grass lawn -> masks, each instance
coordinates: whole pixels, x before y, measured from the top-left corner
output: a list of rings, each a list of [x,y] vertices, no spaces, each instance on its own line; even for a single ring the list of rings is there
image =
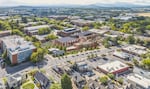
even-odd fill
[[[24,89],[34,89],[34,87],[35,87],[33,83],[28,83],[24,85],[21,87]]]

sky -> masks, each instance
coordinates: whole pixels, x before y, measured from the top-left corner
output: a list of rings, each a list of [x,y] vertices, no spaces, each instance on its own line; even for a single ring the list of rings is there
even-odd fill
[[[146,5],[150,5],[150,0],[0,0],[0,6],[11,6],[26,5],[33,6],[48,5],[56,5],[71,4],[85,5],[99,3],[110,4],[119,2],[128,3],[135,4]]]

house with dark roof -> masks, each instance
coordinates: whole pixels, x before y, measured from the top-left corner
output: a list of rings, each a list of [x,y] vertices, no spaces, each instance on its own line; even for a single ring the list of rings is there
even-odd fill
[[[40,85],[40,89],[49,89],[50,85],[50,80],[42,73],[38,71],[38,72],[35,73],[34,78],[37,84],[38,82]]]
[[[81,32],[81,30],[76,28],[69,28],[67,29],[66,29],[62,31],[57,32],[58,35],[63,37],[70,36],[77,33]]]

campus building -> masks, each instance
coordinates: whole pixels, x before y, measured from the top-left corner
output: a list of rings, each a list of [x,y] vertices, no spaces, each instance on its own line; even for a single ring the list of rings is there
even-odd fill
[[[70,28],[66,29],[62,31],[57,32],[58,35],[64,37],[70,36],[77,33],[78,33],[82,31],[79,29],[73,28]]]
[[[25,39],[19,36],[14,35],[12,36],[4,37],[0,39],[1,41],[1,48],[3,52],[6,52],[7,50],[7,55],[10,60],[12,64],[20,63],[24,61],[28,58],[29,58],[32,53],[32,52],[36,51],[36,47],[30,42],[23,40]]]
[[[50,28],[50,26],[48,25],[40,25],[38,26],[25,27],[24,30],[24,31],[26,34],[31,36],[32,35],[38,35],[38,30],[42,28]]]

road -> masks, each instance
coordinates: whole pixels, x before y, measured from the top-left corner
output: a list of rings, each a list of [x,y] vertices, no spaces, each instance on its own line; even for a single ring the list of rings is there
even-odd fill
[[[46,55],[45,58],[49,60],[46,61],[46,60],[40,63],[38,63],[38,67],[33,65],[32,63],[28,62],[19,64],[19,65],[12,67],[7,67],[4,69],[0,69],[0,79],[4,77],[8,74],[11,74],[24,72],[32,70],[35,68],[41,68],[45,70],[47,70],[45,71],[51,74],[54,75],[56,75],[51,73],[52,72],[48,72],[49,71],[51,67],[58,65],[64,65],[68,63],[67,61],[77,62],[79,61],[86,60],[88,55],[95,54],[97,54],[99,56],[103,54],[107,54],[119,48],[115,47],[113,47],[109,49],[105,48],[93,50],[80,53],[76,54],[69,55],[61,58],[54,58],[49,55]]]

